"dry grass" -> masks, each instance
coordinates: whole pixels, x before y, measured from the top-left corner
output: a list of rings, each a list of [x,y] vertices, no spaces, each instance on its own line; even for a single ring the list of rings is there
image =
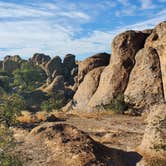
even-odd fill
[[[22,111],[21,114],[22,115],[18,117],[17,120],[22,123],[34,123],[46,120],[46,119],[48,115],[46,112],[38,112],[34,114],[30,112],[26,111]]]

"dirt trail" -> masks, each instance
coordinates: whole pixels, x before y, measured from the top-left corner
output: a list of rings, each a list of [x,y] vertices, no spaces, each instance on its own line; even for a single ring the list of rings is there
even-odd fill
[[[96,118],[90,117],[92,118],[82,117],[77,117],[79,116],[72,117],[72,116],[67,119],[65,123],[68,123],[87,133],[94,139],[110,147],[112,147],[122,149],[126,151],[133,149],[138,146],[141,142],[146,124],[143,119],[142,117],[138,117],[122,115],[104,115],[100,118]]]

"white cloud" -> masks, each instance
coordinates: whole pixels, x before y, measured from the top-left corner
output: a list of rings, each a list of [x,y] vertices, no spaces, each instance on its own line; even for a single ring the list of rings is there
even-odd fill
[[[136,10],[136,6],[132,5],[131,4],[130,8],[127,9],[125,8],[115,12],[115,15],[118,16],[131,16],[135,15]]]
[[[86,32],[83,37],[76,37],[78,32],[82,31],[81,25],[90,21],[93,20],[93,16],[86,12],[72,5],[68,8],[63,8],[57,4],[52,3],[42,4],[36,8],[35,5],[30,6],[26,5],[17,5],[9,3],[0,3],[0,18],[4,18],[9,17],[13,18],[17,17],[17,19],[11,20],[6,19],[0,22],[0,59],[7,54],[19,54],[25,57],[30,57],[33,53],[38,52],[43,52],[52,56],[57,55],[63,56],[68,53],[72,53],[78,55],[83,55],[87,54],[87,56],[99,52],[106,51],[110,52],[110,45],[112,40],[115,35],[119,33],[128,29],[135,29],[140,30],[154,27],[157,24],[162,21],[166,20],[166,10],[161,11],[153,18],[139,23],[126,26],[120,27],[111,31],[93,30],[88,33]],[[103,9],[104,6],[97,7],[94,11],[99,11],[96,9]],[[88,7],[89,6],[83,7],[87,9],[92,9],[92,6]],[[126,14],[132,14],[129,9]],[[109,1],[101,1],[108,4],[109,4]],[[18,12],[14,14],[16,8]],[[6,11],[1,9],[5,9],[6,7]],[[48,13],[48,8],[50,9]]]
[[[118,2],[125,6],[129,6],[130,4],[128,0],[118,0]]]
[[[75,19],[82,19],[86,21],[88,20],[88,21],[90,20],[90,16],[80,11],[74,10],[67,10],[65,11],[60,8],[54,4],[52,3],[47,3],[41,4],[41,8],[39,7],[32,6],[28,5],[20,5],[12,3],[10,3],[0,2],[0,18],[9,18],[7,17],[14,18],[24,18],[25,20],[25,17],[45,17],[49,18],[56,17],[61,17]]]
[[[157,6],[153,4],[152,0],[140,0],[141,4],[141,9],[152,9],[156,7]]]

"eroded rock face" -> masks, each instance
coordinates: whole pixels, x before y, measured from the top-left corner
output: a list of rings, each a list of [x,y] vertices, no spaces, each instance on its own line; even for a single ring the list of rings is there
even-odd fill
[[[20,68],[21,64],[21,60],[22,61],[20,57],[17,55],[13,56],[6,56],[3,61],[2,65],[2,69],[10,73],[11,73],[15,70]]]
[[[124,93],[126,102],[130,103],[130,104],[135,106],[137,108],[141,108],[149,106],[153,104],[158,103],[164,101],[163,91],[161,74],[159,57],[155,49],[151,48],[142,48],[136,55],[135,59],[136,63],[130,75],[130,78],[128,83],[127,88]]]
[[[62,75],[63,74],[63,70],[62,61],[60,57],[58,56],[55,57],[48,62],[45,66],[45,68],[46,74],[52,78],[54,78],[58,75]]]
[[[153,158],[165,159],[166,162],[166,159],[166,121],[166,104],[161,104],[163,105],[158,105],[153,107],[149,116],[148,117],[148,124],[145,130],[143,139],[141,144],[139,148],[138,148],[141,153],[149,158]]]
[[[153,31],[151,35],[147,38],[145,45],[146,48],[152,47],[155,48],[158,54],[160,59],[161,69],[162,74],[163,86],[165,98],[166,100],[166,76],[165,72],[166,66],[166,57],[165,59],[166,51],[166,22],[163,22],[156,26],[156,27]]]
[[[52,82],[45,88],[42,90],[43,92],[52,93],[56,93],[60,91],[64,91],[64,77],[61,75],[57,75],[59,76],[56,76]]]
[[[83,81],[84,77],[87,73],[95,68],[102,66],[107,66],[109,64],[110,56],[109,54],[105,53],[100,53],[95,55],[91,57],[90,57],[79,63],[78,68],[78,83],[81,83]]]
[[[128,154],[123,151],[107,147],[95,141],[89,136],[84,132],[77,129],[77,128],[70,125],[61,123],[61,124],[50,123],[46,123],[33,129],[27,137],[26,137],[24,145],[24,151],[20,155],[25,163],[30,166],[61,166],[101,166],[126,166],[135,165],[135,160],[133,163],[133,158]]]
[[[97,90],[91,99],[89,103],[89,106],[94,107],[98,105],[104,104],[108,104],[112,98],[116,96],[119,93],[123,93],[125,90],[127,86],[130,73],[134,65],[134,59],[136,54],[139,49],[143,48],[146,37],[145,33],[134,31],[127,31],[123,33],[122,33],[115,37],[112,43],[112,53],[110,61],[110,65],[107,66],[102,73],[98,89]]]
[[[78,74],[78,66],[76,64],[75,59],[75,55],[71,54],[67,54],[64,58],[63,65],[63,72],[65,81],[65,85],[68,86],[72,85],[72,86],[74,85],[76,81],[75,82],[75,78]]]
[[[32,61],[34,64],[39,65],[43,65],[47,63],[51,58],[47,55],[39,53],[35,53],[31,59],[29,60]]]
[[[73,98],[74,103],[73,108],[74,106],[74,109],[84,110],[84,111],[89,108],[86,108],[88,104],[89,101],[95,92],[99,84],[100,76],[104,68],[105,67],[99,67],[97,68],[96,68],[92,70],[87,74],[86,75],[83,81],[79,86],[78,89],[75,94]]]

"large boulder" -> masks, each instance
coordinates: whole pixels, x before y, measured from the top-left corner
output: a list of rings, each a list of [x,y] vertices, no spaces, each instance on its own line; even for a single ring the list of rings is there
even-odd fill
[[[138,148],[137,150],[144,156],[144,159],[142,160],[146,161],[147,160],[147,164],[142,165],[145,166],[152,166],[156,164],[155,163],[162,166],[165,166],[164,164],[162,165],[162,163],[165,163],[166,165],[166,105],[164,104],[161,105],[153,106],[147,120],[148,124],[145,130],[143,139],[141,144]],[[138,165],[142,166],[141,164]],[[151,162],[149,163],[148,165],[148,162]],[[150,163],[152,163],[153,163],[152,165]],[[146,163],[145,161],[144,163]]]
[[[17,55],[13,56],[7,56],[5,57],[2,65],[2,69],[8,72],[9,73],[11,73],[15,70],[20,68],[21,66],[21,61],[22,61],[20,57]]]
[[[161,70],[162,74],[163,86],[165,98],[166,100],[166,76],[165,72],[166,66],[166,56],[165,58],[166,52],[166,21],[164,22],[163,22],[156,26],[155,28],[151,34],[147,39],[145,45],[146,48],[152,47],[155,48],[159,56],[160,60]]]
[[[64,58],[63,62],[64,68],[66,68],[70,71],[74,68],[76,67],[75,59],[75,55],[71,54],[67,54]]]
[[[19,151],[22,158],[23,164],[30,166],[61,166],[120,166],[131,166],[135,165],[137,161],[141,158],[137,155],[132,155],[132,153],[127,153],[123,151],[116,149],[107,147],[95,141],[89,136],[84,132],[80,130],[75,127],[68,124],[58,123],[60,124],[52,123],[45,123],[33,129],[27,136],[24,142],[20,148],[17,145],[17,151]]]
[[[83,81],[79,86],[78,89],[75,94],[73,98],[73,104],[74,102],[73,108],[76,109],[82,110],[89,109],[85,107],[87,106],[89,101],[95,92],[98,87],[100,78],[100,76],[104,68],[105,67],[99,67],[97,68],[96,68],[92,70],[87,74],[86,75]]]
[[[31,62],[37,65],[43,65],[47,63],[51,58],[47,55],[40,53],[35,53],[31,59],[30,60]]]
[[[136,55],[135,59],[136,63],[130,75],[130,76],[127,88],[125,91],[125,101],[129,103],[137,108],[143,108],[151,105],[156,103],[164,101],[163,91],[161,73],[159,57],[155,49],[151,48],[142,48]]]
[[[87,73],[95,68],[102,66],[107,66],[109,64],[110,56],[109,54],[105,53],[100,53],[95,55],[91,57],[90,57],[79,63],[78,68],[78,83],[81,83],[83,81],[84,77]]]
[[[44,68],[46,72],[46,73],[49,77],[54,78],[58,75],[62,75],[63,73],[63,67],[61,58],[59,56],[55,56],[54,58],[49,61],[48,62],[45,66]]]
[[[110,100],[112,99],[120,93],[124,92],[127,86],[130,73],[134,65],[135,61],[135,56],[138,50],[142,48],[143,48],[145,40],[147,36],[143,33],[139,31],[127,31],[123,33],[122,33],[115,37],[112,43],[112,53],[110,61],[110,65],[107,66],[102,73],[98,89],[97,90],[91,99],[89,103],[89,106],[93,107],[104,104],[109,104]]]
[[[59,75],[54,78],[54,79],[49,85],[42,89],[43,92],[50,93],[54,93],[54,94],[60,91],[63,91],[64,93],[64,77],[61,75]]]
[[[64,58],[63,63],[63,71],[65,82],[65,83],[67,86],[72,85],[72,87],[75,83],[75,79],[74,79],[78,74],[78,68],[75,61],[75,55],[71,54],[67,54]]]

